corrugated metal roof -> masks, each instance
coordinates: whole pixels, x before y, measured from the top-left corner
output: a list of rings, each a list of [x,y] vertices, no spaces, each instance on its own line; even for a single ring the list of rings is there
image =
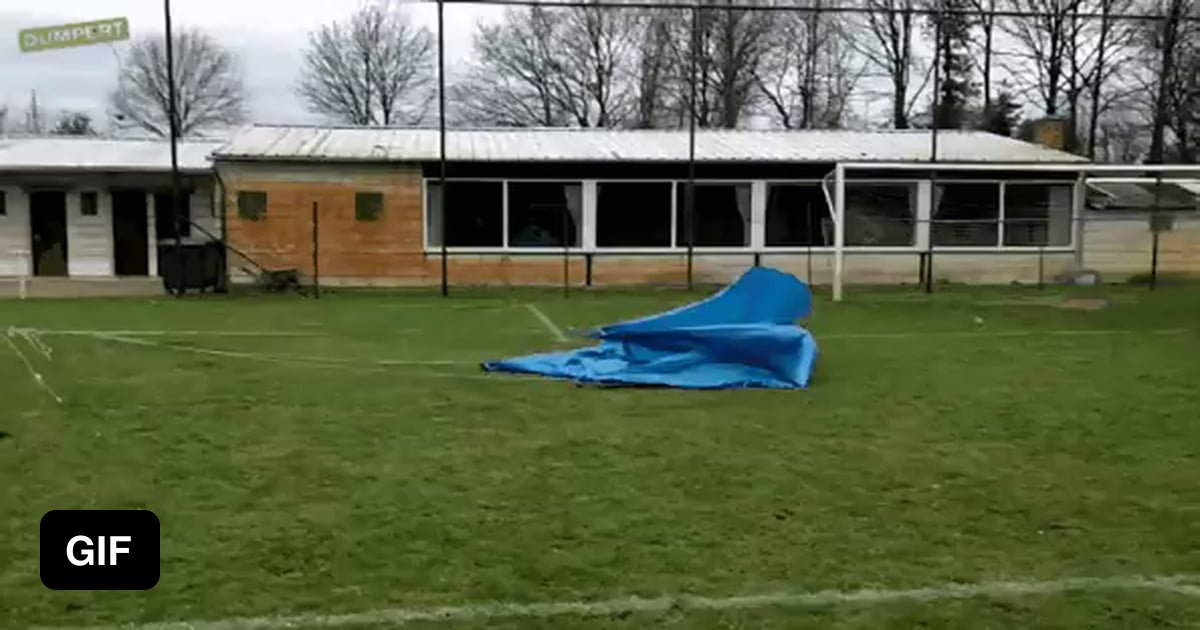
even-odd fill
[[[0,171],[44,171],[81,170],[115,172],[170,172],[169,142],[159,140],[75,138],[77,137],[30,137],[26,138],[0,138]],[[178,162],[181,170],[191,172],[211,171],[211,153],[222,145],[222,141],[181,141],[178,146]]]
[[[447,131],[447,158],[456,161],[547,161],[566,162],[621,161],[629,162],[686,161],[688,157],[688,135],[686,131],[506,128]],[[697,132],[695,153],[697,161],[718,162],[759,161],[767,162],[928,161],[931,148],[930,131],[788,131],[706,130]],[[218,158],[273,160],[382,161],[431,161],[439,159],[438,131],[433,129],[284,126],[255,126],[244,129],[216,153]],[[1085,162],[1084,158],[1030,143],[977,131],[938,131],[938,157],[941,161],[995,163],[1062,163]]]

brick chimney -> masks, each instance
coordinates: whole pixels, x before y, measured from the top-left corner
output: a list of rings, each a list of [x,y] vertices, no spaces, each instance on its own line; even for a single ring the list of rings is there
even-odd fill
[[[1068,126],[1065,118],[1057,117],[1046,117],[1029,122],[1022,133],[1023,139],[1051,148],[1061,150],[1066,150],[1068,141]]]

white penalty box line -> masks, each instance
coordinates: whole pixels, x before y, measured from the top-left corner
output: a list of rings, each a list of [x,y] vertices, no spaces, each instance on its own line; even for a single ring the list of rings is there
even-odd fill
[[[434,623],[477,622],[504,619],[540,619],[569,616],[593,617],[639,613],[663,613],[671,611],[744,610],[775,608],[824,608],[838,606],[868,607],[899,602],[931,602],[980,598],[1006,598],[1055,595],[1072,592],[1149,591],[1200,599],[1199,574],[1081,577],[1044,581],[1002,581],[971,584],[953,583],[930,587],[899,589],[826,590],[807,592],[758,594],[722,597],[680,595],[645,598],[634,597],[594,601],[573,601],[526,603],[497,602],[422,608],[392,608],[350,613],[227,618],[222,620],[158,622],[115,626],[129,630],[264,630],[381,625],[394,626],[417,622]],[[97,630],[103,626],[85,626],[58,630]]]

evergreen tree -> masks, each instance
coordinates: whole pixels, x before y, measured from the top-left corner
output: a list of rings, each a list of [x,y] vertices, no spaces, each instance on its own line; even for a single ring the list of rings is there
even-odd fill
[[[971,80],[972,67],[969,48],[973,18],[968,12],[972,10],[970,0],[932,0],[933,6],[939,12],[930,16],[930,29],[937,40],[940,78],[937,97],[938,103],[934,116],[935,127],[953,129],[966,127],[971,99],[977,95],[979,87]]]
[[[1002,89],[982,111],[979,128],[994,134],[1011,137],[1020,123],[1020,114],[1021,106],[1007,89]]]

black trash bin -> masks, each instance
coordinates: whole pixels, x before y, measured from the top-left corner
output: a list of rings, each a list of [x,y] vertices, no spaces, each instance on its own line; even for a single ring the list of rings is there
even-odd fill
[[[225,255],[223,246],[218,242],[208,242],[203,244],[171,245],[163,245],[159,247],[159,272],[163,279],[164,287],[170,293],[189,290],[210,291],[225,291],[224,280]]]

